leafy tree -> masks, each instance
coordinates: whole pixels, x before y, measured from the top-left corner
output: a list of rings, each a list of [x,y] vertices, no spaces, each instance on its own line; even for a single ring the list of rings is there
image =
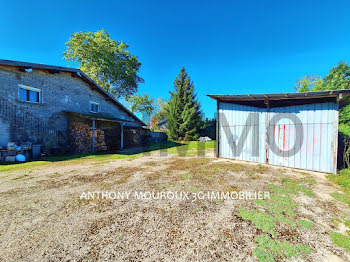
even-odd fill
[[[118,98],[123,97],[129,97],[138,91],[138,85],[144,81],[138,74],[141,65],[136,56],[131,55],[129,51],[127,50],[129,46],[126,43],[112,40],[108,33],[103,29],[96,32],[77,32],[72,34],[68,42],[65,43],[66,47],[66,51],[63,53],[65,60],[72,61],[79,63],[79,68],[83,71],[105,90],[113,94]]]
[[[203,128],[202,114],[199,103],[196,98],[196,94],[194,92],[194,85],[184,67],[183,67],[174,82],[174,87],[175,91],[170,93],[171,96],[169,101],[167,104],[167,121],[168,135],[170,139],[179,140],[193,140],[198,138],[200,130]]]
[[[298,91],[296,92],[305,92],[314,91],[322,89],[322,80],[320,77],[313,75],[308,75],[304,77],[299,79],[298,80],[294,88]]]
[[[131,97],[127,100],[131,105],[131,112],[136,113],[136,112],[140,112],[143,116],[146,115],[150,117],[156,109],[154,98],[151,97],[147,94],[143,94],[145,95],[136,95]]]
[[[348,105],[340,109],[339,116],[339,132],[340,132],[348,137],[350,137],[350,105]]]
[[[154,116],[158,121],[159,123],[163,121],[166,121],[167,113],[167,101],[163,98],[158,98],[157,101],[157,108],[158,112],[156,112]]]
[[[160,122],[158,118],[155,116],[153,116],[150,121],[150,127],[152,131],[157,131],[159,130],[159,126],[158,126]]]
[[[350,68],[348,64],[344,62],[340,62],[338,65],[332,68],[328,75],[326,75],[323,81],[324,82],[322,90],[326,90],[347,89],[350,89]]]
[[[296,85],[297,92],[314,91],[325,90],[329,90],[350,89],[350,68],[348,64],[344,62],[339,62],[336,66],[332,68],[328,74],[321,80],[319,77],[307,76],[301,79],[299,79]],[[350,103],[340,109],[339,114],[339,132],[344,136],[344,140],[345,148],[343,154],[343,158],[347,166],[350,166]],[[345,98],[345,103],[349,102],[347,98]]]

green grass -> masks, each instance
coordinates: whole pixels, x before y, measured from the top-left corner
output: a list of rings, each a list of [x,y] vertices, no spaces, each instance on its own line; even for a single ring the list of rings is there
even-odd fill
[[[306,184],[311,185],[316,185],[317,183],[318,182],[314,179],[308,178],[303,178],[299,180]]]
[[[182,174],[181,176],[185,179],[189,179],[193,178],[193,175],[191,174]]]
[[[299,180],[282,177],[281,180],[282,186],[276,185],[268,185],[269,188],[278,194],[285,195],[291,194],[293,195],[297,195],[301,192],[307,196],[311,197],[315,197],[315,193],[306,185],[301,184],[301,183],[310,184],[310,181],[304,181],[301,179]]]
[[[277,236],[275,228],[277,221],[293,228],[301,227],[308,228],[312,227],[312,222],[304,220],[299,220],[297,224],[295,221],[296,214],[295,211],[299,204],[293,200],[290,196],[276,195],[271,195],[269,200],[256,200],[255,202],[259,205],[265,208],[267,212],[252,210],[240,209],[238,216],[242,217],[243,219],[252,221],[256,227],[267,233]]]
[[[100,161],[106,160],[121,159],[131,157],[135,157],[141,154],[130,155],[122,154],[108,154],[104,155],[100,154],[74,154],[76,155],[64,156],[58,156],[45,158],[41,160],[35,161],[29,161],[31,162],[12,164],[0,165],[0,172],[5,172],[24,169],[28,168],[35,167],[56,162],[64,162],[62,161],[72,162],[72,163],[84,160],[89,159]]]
[[[299,205],[297,202],[292,199],[291,195],[298,195],[300,191],[309,196],[314,196],[313,190],[304,185],[300,185],[298,181],[283,178],[281,186],[271,184],[267,186],[275,192],[270,195],[270,199],[264,200],[256,200],[255,203],[266,210],[266,212],[255,210],[240,209],[237,215],[243,218],[243,219],[252,221],[256,227],[266,233],[269,233],[274,236],[278,236],[275,231],[276,223],[279,222],[284,224],[293,228],[301,227],[308,228],[312,228],[312,222],[304,220],[295,221],[296,211]]]
[[[344,220],[344,225],[348,227],[349,229],[350,227],[350,220]]]
[[[333,182],[341,186],[341,187],[349,192],[350,190],[350,169],[343,169],[337,174],[336,175],[332,174],[328,175],[327,177]]]
[[[334,183],[339,185],[342,189],[344,193],[340,193],[336,192],[331,194],[332,197],[342,202],[346,203],[350,205],[350,169],[348,168],[349,169],[344,169],[339,172],[339,173],[335,175],[333,174],[328,175],[327,178],[331,180]]]
[[[163,152],[167,152],[169,154],[177,154],[182,157],[188,156],[192,156],[204,154],[205,150],[215,148],[216,144],[216,141],[200,142],[194,141],[188,142],[184,141],[180,141],[181,145],[162,150]]]
[[[266,234],[261,234],[256,239],[257,245],[254,250],[253,253],[259,261],[270,262],[274,262],[278,258],[286,259],[299,256],[303,253],[307,254],[311,253],[311,249],[307,246],[298,244],[293,244],[285,240],[279,241],[281,240],[275,240]]]
[[[190,190],[192,192],[201,192],[202,190],[198,187],[191,187]]]
[[[274,217],[267,213],[254,210],[248,210],[244,208],[241,208],[237,214],[237,215],[241,217],[245,220],[249,220],[253,222],[255,224],[256,228],[260,229],[264,232],[269,233],[274,236],[277,236],[277,234],[274,230],[276,225],[275,223],[276,219]]]
[[[256,200],[256,203],[264,207],[272,214],[277,215],[281,215],[283,214],[292,217],[296,216],[295,211],[295,210],[298,206],[298,203],[293,200],[290,196],[276,195],[271,195],[269,200]]]
[[[313,227],[313,223],[310,221],[301,219],[297,221],[298,224],[303,227],[309,229]]]
[[[350,237],[346,236],[336,232],[331,232],[330,235],[331,240],[337,245],[343,248],[347,251],[350,252]]]
[[[59,156],[50,157],[42,159],[37,161],[33,161],[22,163],[0,165],[0,173],[5,172],[24,169],[29,168],[34,168],[38,166],[49,164],[54,162],[71,161],[74,163],[74,161],[78,162],[79,161],[90,160],[103,161],[107,162],[110,160],[130,158],[134,158],[154,151],[166,152],[169,154],[178,154],[181,156],[188,156],[190,152],[196,152],[198,148],[205,150],[215,148],[215,141],[203,142],[198,142],[194,141],[190,142],[178,142],[171,141],[161,144],[148,146],[141,151],[136,152],[128,154],[114,154],[108,153],[86,154],[79,154]]]
[[[284,224],[295,232],[295,229],[300,228],[304,228],[309,229],[313,227],[313,223],[310,221],[301,219],[297,220],[297,216],[296,211],[299,205],[292,197],[301,193],[311,197],[316,196],[309,186],[314,185],[316,181],[304,178],[299,180],[282,177],[281,180],[281,185],[270,184],[268,186],[273,192],[268,200],[256,200],[255,203],[259,206],[257,209],[249,210],[242,207],[237,214],[245,220],[249,220],[252,221],[255,227],[272,236],[272,238],[266,234],[261,235],[256,239],[257,245],[253,252],[259,261],[274,261],[285,260],[290,258],[299,256],[305,253],[307,254],[311,252],[310,247],[303,245],[291,243],[283,239],[282,240],[276,239],[284,236],[278,234],[276,228],[277,225]],[[295,240],[297,235],[291,235]],[[262,207],[265,211],[261,211]]]
[[[349,169],[344,169],[339,172],[339,173],[335,175],[334,174],[330,174],[326,177],[329,179],[334,183],[340,186],[342,189],[344,193],[339,193],[337,192],[331,193],[331,196],[337,200],[345,203],[349,205],[350,205],[350,169],[348,168]],[[337,245],[343,248],[349,252],[350,252],[350,234],[348,230],[347,233],[349,236],[346,236],[336,232],[331,232],[330,235],[331,240]],[[345,226],[346,226],[350,228],[350,221],[346,220],[342,221],[343,220],[337,219],[340,221],[335,221],[340,223],[343,222]]]
[[[349,194],[334,192],[335,193],[331,193],[331,196],[336,199],[342,202],[346,203],[350,205],[350,196]]]

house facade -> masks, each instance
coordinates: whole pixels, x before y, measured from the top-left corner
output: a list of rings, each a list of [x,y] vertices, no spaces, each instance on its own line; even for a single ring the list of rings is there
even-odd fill
[[[158,126],[159,130],[164,131],[168,130],[167,129],[167,121],[166,120],[161,122],[158,124]]]
[[[140,144],[145,124],[126,108],[98,85],[79,69],[38,64],[5,60],[0,60],[0,146],[6,146],[9,141],[18,144],[28,142],[41,145],[47,150],[78,152],[85,152],[111,150]]]

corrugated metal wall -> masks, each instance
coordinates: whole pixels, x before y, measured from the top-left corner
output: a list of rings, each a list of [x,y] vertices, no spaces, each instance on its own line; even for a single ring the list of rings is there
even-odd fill
[[[223,157],[256,162],[325,172],[336,173],[336,160],[338,133],[338,114],[339,104],[331,102],[274,108],[269,109],[252,107],[229,103],[219,102],[219,156]],[[283,118],[273,124],[272,118],[277,115]],[[297,116],[298,121],[291,121]]]
[[[229,158],[265,163],[266,157],[266,111],[263,109],[252,107],[234,104],[220,102],[219,107],[219,134],[220,138],[219,151],[219,156]],[[240,139],[241,141],[242,148],[240,148]],[[246,141],[243,140],[246,136]],[[254,154],[254,151],[259,153]]]

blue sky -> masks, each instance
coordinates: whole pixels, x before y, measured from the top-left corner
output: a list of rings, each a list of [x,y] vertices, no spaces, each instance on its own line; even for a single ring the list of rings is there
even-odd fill
[[[216,109],[215,102],[204,95],[209,94],[238,94],[251,93],[294,92],[293,87],[297,79],[308,74],[315,74],[323,76],[340,61],[350,62],[350,35],[347,30],[350,26],[350,1],[265,1],[151,1],[60,1],[53,5],[46,1],[19,1],[1,2],[0,47],[0,58],[65,66],[75,66],[63,60],[62,52],[66,49],[64,43],[68,40],[71,33],[78,31],[96,31],[104,27],[112,38],[128,43],[133,54],[138,56],[143,65],[140,74],[146,81],[140,86],[139,93],[147,93],[153,96],[168,98],[175,78],[182,66],[186,67],[193,81],[205,115],[212,118]]]

